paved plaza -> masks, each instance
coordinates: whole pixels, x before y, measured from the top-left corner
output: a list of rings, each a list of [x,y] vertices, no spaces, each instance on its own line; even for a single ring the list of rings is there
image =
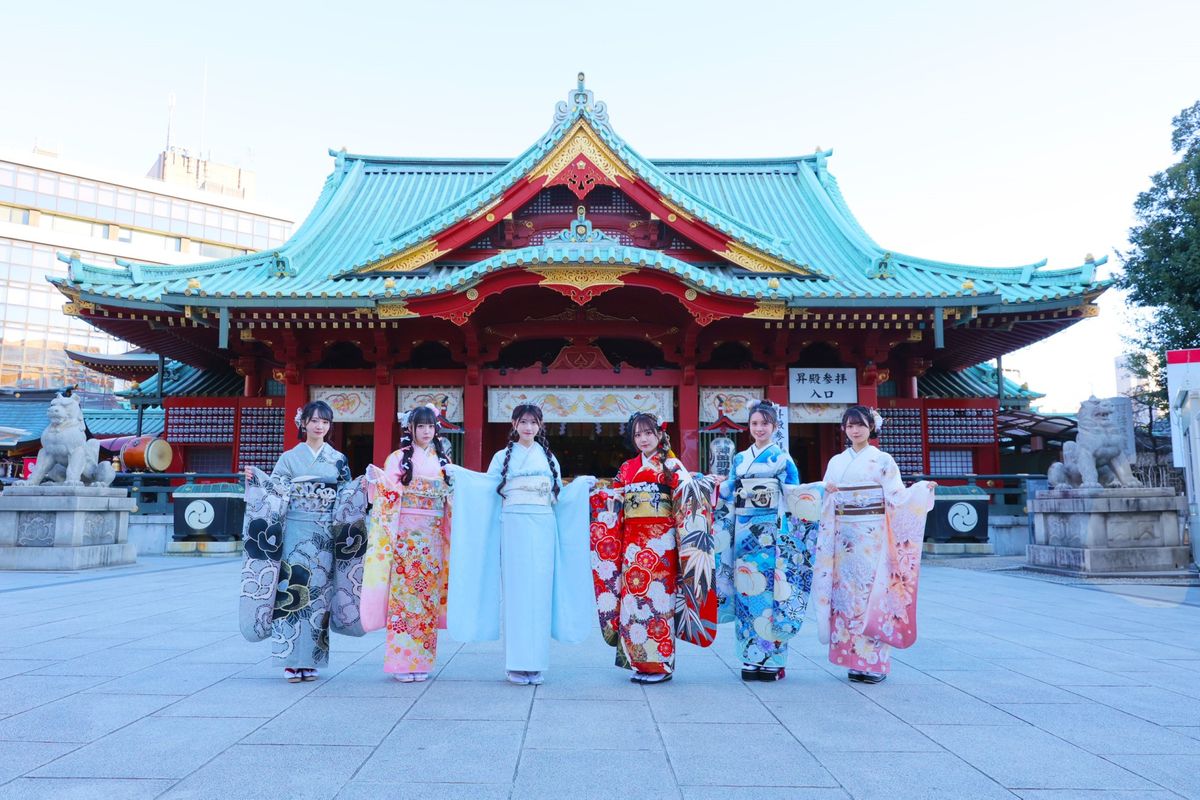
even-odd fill
[[[878,686],[852,685],[825,661],[811,623],[797,640],[784,682],[746,685],[738,678],[727,627],[708,651],[682,646],[676,680],[662,686],[634,686],[609,664],[612,653],[597,636],[579,647],[554,646],[552,669],[541,687],[504,684],[500,645],[461,645],[442,639],[437,679],[424,684],[396,684],[382,674],[382,635],[333,639],[333,663],[316,683],[287,685],[264,644],[249,644],[238,635],[235,614],[239,561],[146,558],[137,567],[66,575],[0,572],[0,799],[141,798],[287,799],[548,798],[735,800],[742,798],[1032,798],[1043,800],[1200,797],[1200,593],[1196,588],[1140,585],[1079,587],[1008,574],[929,565],[922,574],[919,642],[897,656],[891,680]]]

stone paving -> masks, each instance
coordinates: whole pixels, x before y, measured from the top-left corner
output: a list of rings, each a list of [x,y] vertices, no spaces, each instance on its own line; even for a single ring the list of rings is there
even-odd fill
[[[634,686],[615,668],[598,634],[583,646],[554,646],[552,670],[539,688],[504,684],[500,645],[460,645],[443,638],[437,679],[424,684],[397,684],[382,675],[381,635],[334,639],[334,662],[318,682],[289,686],[268,656],[268,645],[245,643],[235,628],[237,561],[144,558],[137,567],[76,574],[0,573],[0,800],[54,798],[218,798],[222,800],[326,798],[562,798],[736,800],[743,798],[1026,798],[1042,800],[1200,797],[1200,590],[1193,587],[1078,587],[999,573],[930,566],[922,574],[921,637],[914,648],[897,654],[892,679],[878,686],[852,685],[826,662],[811,626],[798,638],[785,682],[745,685],[737,676],[728,629],[708,651],[682,646],[676,680],[663,686]]]

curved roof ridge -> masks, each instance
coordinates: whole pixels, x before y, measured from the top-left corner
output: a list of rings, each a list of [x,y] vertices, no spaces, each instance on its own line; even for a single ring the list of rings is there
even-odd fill
[[[502,167],[510,163],[511,159],[500,157],[491,158],[485,157],[412,156],[382,155],[351,153],[345,151],[328,149],[329,156],[341,157],[348,161],[360,161],[366,164],[374,164],[385,165],[390,164],[444,166],[489,166]]]
[[[803,267],[780,247],[787,243],[786,238],[760,230],[697,196],[635,150],[608,126],[604,126],[592,129],[629,164],[641,168],[643,178],[657,190],[662,191],[662,187],[654,182],[653,177],[668,185],[669,191],[664,192],[665,197],[679,204],[708,224],[729,235],[797,267]]]
[[[645,158],[651,163],[660,168],[668,167],[710,166],[753,166],[760,165],[783,166],[792,166],[798,168],[810,162],[814,163],[823,158],[831,155],[832,151],[822,151],[809,154],[793,156],[771,156],[755,158],[719,158],[709,157],[697,158],[693,157],[683,158]]]
[[[354,269],[398,253],[438,232],[502,195],[504,190],[516,182],[543,155],[558,141],[570,126],[567,122],[555,124],[550,130],[522,153],[510,161],[485,182],[471,191],[386,239],[383,247],[377,248],[364,258],[348,267]]]
[[[878,257],[887,250],[874,240],[858,220],[850,208],[841,190],[840,185],[836,177],[822,166],[819,173],[814,173],[813,177],[829,199],[831,207],[846,229],[852,233],[853,237],[866,244],[866,249],[871,252],[872,257]]]
[[[346,167],[344,156],[338,156],[333,173],[328,177],[321,193],[310,212],[287,240],[276,249],[290,259],[293,250],[300,251],[317,237],[334,211],[341,208],[348,200],[348,196],[354,194],[349,189],[356,185],[363,173],[363,162],[357,160],[352,166]]]
[[[784,247],[787,240],[735,217],[695,195],[652,162],[639,154],[611,128],[603,103],[593,103],[591,92],[584,90],[581,82],[578,92],[568,96],[575,105],[569,109],[566,103],[560,103],[552,127],[527,149],[492,175],[488,180],[454,201],[388,238],[385,243],[351,265],[349,269],[356,269],[400,253],[441,232],[492,202],[518,181],[561,141],[581,121],[650,186],[694,216],[733,239],[801,269]]]

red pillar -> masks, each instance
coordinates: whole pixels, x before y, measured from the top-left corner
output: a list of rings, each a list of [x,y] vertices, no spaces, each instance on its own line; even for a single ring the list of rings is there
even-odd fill
[[[479,471],[483,469],[483,443],[485,423],[484,392],[478,362],[468,366],[466,380],[464,386],[464,451],[463,458],[465,468]]]
[[[786,382],[780,383],[772,383],[766,387],[766,399],[777,405],[785,406],[789,405],[789,388]]]
[[[395,439],[395,434],[397,406],[397,387],[392,383],[379,380],[377,375],[375,406],[373,453],[373,462],[381,468],[391,452],[392,443]]]
[[[263,376],[257,359],[249,357],[241,357],[235,363],[236,372],[244,376],[243,397],[257,397],[262,393]]]
[[[694,471],[703,468],[699,463],[699,395],[694,368],[685,368],[681,373],[681,379],[678,389],[679,458],[687,469]]]

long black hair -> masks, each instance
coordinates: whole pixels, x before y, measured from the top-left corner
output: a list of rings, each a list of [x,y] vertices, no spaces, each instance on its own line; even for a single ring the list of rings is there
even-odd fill
[[[445,483],[450,486],[451,478],[446,468],[450,461],[449,456],[445,453],[441,439],[437,434],[439,423],[438,415],[433,409],[426,406],[420,406],[408,413],[406,426],[402,435],[400,444],[402,456],[402,465],[400,478],[402,485],[406,486],[410,485],[412,478],[412,460],[415,448],[415,430],[418,425],[431,424],[435,426],[435,434],[432,441],[439,463]]]
[[[334,421],[334,411],[325,401],[317,400],[307,403],[300,412],[300,421],[298,425],[297,437],[300,442],[306,441],[306,426],[311,419],[316,418],[327,420],[330,424],[330,429],[323,441],[327,441],[332,430],[332,425]]]
[[[637,412],[630,417],[626,426],[626,440],[629,447],[636,452],[640,452],[635,442],[635,438],[639,430],[648,430],[658,435],[658,445],[654,451],[663,467],[664,476],[675,474],[676,468],[668,467],[667,461],[671,454],[671,439],[665,427],[654,413],[647,412]]]
[[[560,490],[560,478],[553,454],[546,436],[543,412],[538,405],[531,404],[517,404],[513,410],[511,417],[513,427],[509,435],[502,467],[500,483],[496,491],[500,496],[504,498],[503,489],[506,483],[513,445],[520,439],[515,426],[526,415],[531,416],[536,420],[539,426],[538,432],[535,436],[535,441],[542,447],[552,475],[552,487],[556,500]]]

